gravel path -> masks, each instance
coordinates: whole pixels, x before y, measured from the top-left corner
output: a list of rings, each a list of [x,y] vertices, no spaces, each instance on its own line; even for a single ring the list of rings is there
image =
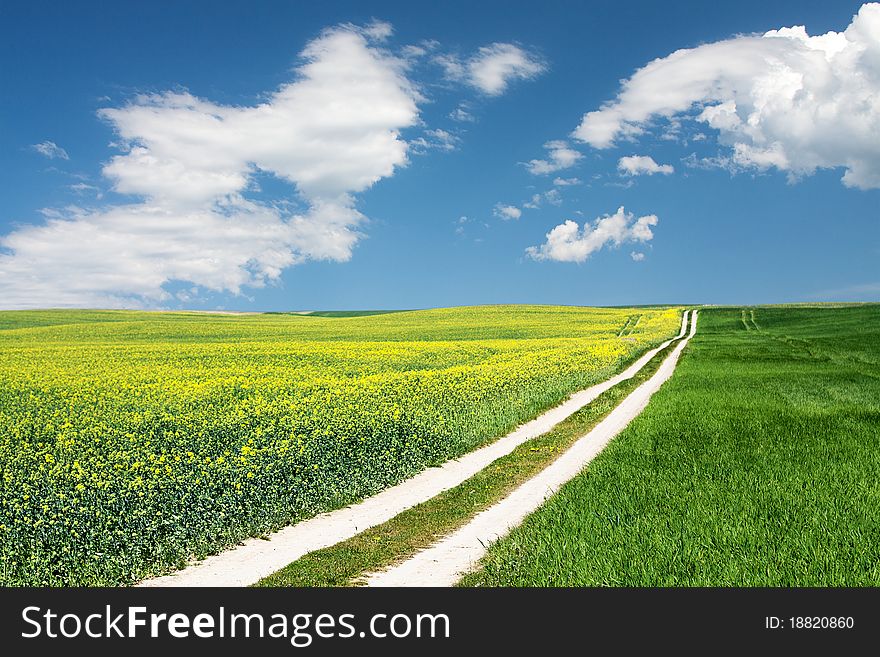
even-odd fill
[[[372,574],[365,579],[368,586],[452,586],[482,558],[490,544],[506,534],[539,507],[565,483],[575,476],[619,433],[644,409],[651,397],[672,374],[682,351],[696,330],[697,312],[693,311],[689,336],[679,343],[654,375],[634,391],[602,421],[544,470],[517,488],[505,498],[476,516],[471,522],[409,559],[387,570]]]
[[[146,587],[173,586],[248,586],[310,552],[336,544],[374,526],[384,523],[405,510],[430,499],[438,494],[463,482],[497,459],[510,453],[519,445],[548,431],[557,424],[573,414],[610,388],[632,377],[660,351],[673,342],[673,338],[645,354],[624,371],[605,381],[573,394],[569,399],[496,441],[436,468],[430,468],[357,504],[320,515],[285,528],[271,535],[268,540],[248,539],[239,546],[209,557],[173,574],[146,580],[137,585]],[[679,338],[685,334],[688,313],[684,312]]]

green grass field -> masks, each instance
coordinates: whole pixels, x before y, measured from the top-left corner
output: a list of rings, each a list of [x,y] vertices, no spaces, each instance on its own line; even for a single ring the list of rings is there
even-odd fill
[[[688,347],[673,377],[654,397],[646,410],[579,475],[512,533],[492,546],[480,569],[460,583],[470,586],[880,586],[880,305],[845,308],[769,307],[702,310],[697,334]]]
[[[565,398],[571,392],[604,379],[679,329],[680,309],[638,310],[540,306],[486,306],[341,317],[85,311],[0,312],[0,585],[123,585],[179,567],[193,556],[200,557],[321,512],[349,504],[495,438]],[[618,335],[629,320],[626,337]]]

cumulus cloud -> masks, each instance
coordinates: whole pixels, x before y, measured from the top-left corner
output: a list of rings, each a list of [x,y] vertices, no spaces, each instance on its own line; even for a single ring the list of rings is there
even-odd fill
[[[77,209],[52,217],[43,225],[25,226],[0,239],[0,298],[4,307],[58,306],[122,306],[155,305],[171,297],[163,286],[172,281],[186,281],[208,290],[240,293],[244,286],[261,286],[277,279],[284,268],[308,259],[348,260],[366,218],[355,208],[355,196],[406,163],[408,145],[400,136],[400,130],[418,123],[418,95],[404,74],[403,64],[375,44],[391,34],[388,24],[374,23],[361,30],[349,25],[327,30],[306,46],[294,80],[278,89],[259,104],[245,107],[220,105],[182,91],[140,96],[125,106],[101,110],[100,115],[116,131],[122,150],[102,170],[117,192],[138,197],[127,204],[89,210]],[[283,203],[258,202],[247,197],[257,175],[272,175],[293,185],[304,208],[294,213]]]
[[[863,4],[845,31],[810,37],[802,25],[770,31],[760,36],[741,36],[676,52],[647,64],[623,83],[617,98],[586,114],[572,135],[596,148],[609,148],[619,140],[635,139],[659,119],[673,120],[686,115],[717,131],[720,143],[730,149],[730,156],[738,166],[760,169],[777,168],[795,179],[823,168],[844,167],[843,184],[864,189],[880,187],[880,3]]]
[[[471,57],[463,59],[453,55],[438,55],[434,60],[442,66],[448,79],[464,82],[489,96],[496,96],[505,92],[511,81],[518,79],[528,80],[535,77],[546,70],[546,66],[540,58],[511,43],[494,43],[482,47]]]
[[[32,145],[31,148],[38,153],[50,159],[58,159],[69,160],[69,156],[66,150],[56,144],[55,142],[46,140],[40,143]]]
[[[645,254],[642,252],[638,252],[634,251],[630,253],[630,255],[632,260],[638,262],[643,261],[645,258]]]
[[[529,247],[525,250],[528,256],[538,261],[549,260],[563,262],[584,262],[593,254],[607,245],[615,247],[627,242],[649,242],[653,237],[652,227],[657,225],[658,219],[656,215],[645,215],[636,219],[632,213],[626,213],[624,207],[620,207],[614,214],[602,216],[591,222],[586,222],[582,228],[574,221],[568,220],[554,228],[546,234],[546,240],[542,245]]]
[[[534,175],[544,175],[574,166],[583,156],[581,153],[569,147],[567,142],[559,140],[544,143],[544,148],[548,151],[546,159],[534,159],[525,164],[528,171]]]
[[[352,245],[341,243],[331,226],[304,220],[282,221],[273,210],[238,199],[224,209],[202,208],[183,212],[145,204],[114,207],[100,212],[81,211],[70,216],[52,218],[44,225],[16,231],[2,240],[2,246],[12,250],[15,256],[0,256],[0,282],[4,307],[63,306],[136,307],[154,305],[170,298],[162,286],[170,280],[189,280],[207,289],[240,292],[242,287],[257,285],[280,275],[281,270],[301,258],[290,246],[297,241],[312,253],[322,249],[327,256],[340,256]],[[350,231],[341,231],[352,240]],[[320,229],[320,236],[310,233]]]
[[[581,184],[581,180],[576,177],[568,178],[556,177],[553,181],[553,185],[562,187],[566,186],[570,186],[577,185]]]
[[[631,176],[642,175],[653,175],[657,173],[666,175],[674,173],[674,167],[668,164],[660,165],[650,156],[634,156],[621,157],[618,163],[618,169],[622,174]]]
[[[503,220],[515,220],[520,218],[522,214],[522,210],[515,206],[498,203],[494,207],[493,212],[494,216]]]

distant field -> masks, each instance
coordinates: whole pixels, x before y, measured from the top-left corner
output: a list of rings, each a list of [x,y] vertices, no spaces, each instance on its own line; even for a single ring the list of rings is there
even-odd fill
[[[306,316],[327,317],[361,317],[366,316],[386,314],[406,311],[390,310],[357,310],[355,311],[309,311]]]
[[[480,571],[465,578],[462,585],[502,586],[879,586],[880,580],[880,305],[844,308],[769,307],[701,310],[699,328],[671,380],[655,395],[647,409],[580,474],[514,532],[491,547]]]
[[[542,306],[488,306],[341,317],[87,311],[0,312],[0,572],[0,583],[10,585],[72,585],[125,584],[178,567],[193,555],[201,556],[316,513],[350,503],[435,464],[468,451],[564,399],[572,391],[606,378],[649,347],[678,332],[679,309],[600,309]]]

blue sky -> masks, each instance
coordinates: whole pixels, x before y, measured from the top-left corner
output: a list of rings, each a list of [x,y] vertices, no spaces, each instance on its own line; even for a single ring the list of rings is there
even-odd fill
[[[448,2],[50,3],[5,1],[0,9],[0,167],[0,308],[76,306],[264,310],[428,307],[487,303],[636,304],[689,302],[738,303],[880,299],[880,6],[852,2],[628,3],[602,2]]]

